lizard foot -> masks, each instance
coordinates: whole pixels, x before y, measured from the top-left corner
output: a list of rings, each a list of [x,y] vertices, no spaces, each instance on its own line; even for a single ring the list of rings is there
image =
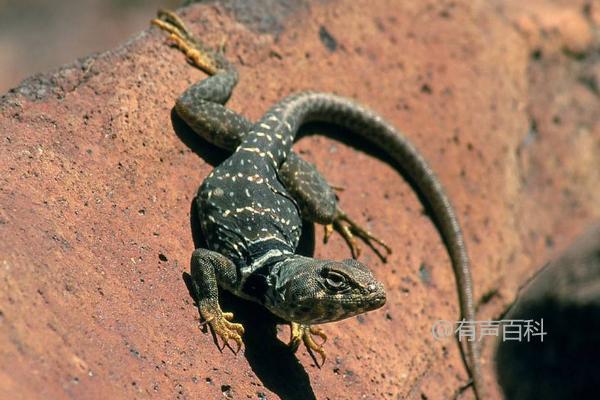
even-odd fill
[[[157,18],[151,20],[151,24],[156,26],[170,34],[169,39],[179,50],[183,52],[191,63],[203,71],[210,75],[216,74],[220,69],[218,57],[211,51],[206,49],[191,33],[179,16],[171,11],[163,10],[159,10]]]
[[[324,242],[326,243],[334,230],[338,231],[348,244],[352,253],[352,257],[356,259],[360,256],[361,249],[355,237],[355,236],[360,238],[364,241],[373,249],[383,262],[387,262],[387,257],[391,254],[392,250],[386,243],[373,235],[367,230],[363,228],[346,214],[338,208],[336,216],[333,223],[325,226]],[[385,250],[384,254],[372,243],[377,243]]]
[[[290,322],[291,334],[289,345],[293,352],[296,352],[299,346],[301,340],[302,340],[316,364],[319,369],[325,364],[326,356],[323,347],[327,339],[326,334],[319,328],[313,327],[308,325]],[[317,344],[312,335],[319,336],[322,340],[322,344]],[[321,358],[321,362],[320,365],[313,352],[313,351],[319,354]]]
[[[218,306],[215,308],[208,304],[200,305],[199,308],[201,315],[204,320],[204,324],[210,324],[215,340],[220,351],[227,347],[237,354],[241,348],[243,343],[241,336],[244,332],[244,328],[242,324],[230,322],[233,318],[233,313],[229,312],[222,312]],[[216,338],[217,334],[223,340],[223,346],[219,347]],[[237,346],[235,351],[229,344],[229,340],[233,340]]]

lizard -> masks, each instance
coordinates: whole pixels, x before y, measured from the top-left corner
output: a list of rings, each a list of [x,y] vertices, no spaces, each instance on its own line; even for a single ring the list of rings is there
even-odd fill
[[[373,111],[347,98],[328,93],[306,92],[291,94],[275,104],[255,123],[225,106],[239,79],[238,69],[223,56],[223,49],[213,50],[194,37],[184,23],[174,12],[161,10],[151,23],[168,32],[170,41],[185,54],[189,61],[209,76],[185,89],[176,101],[174,109],[184,122],[207,141],[233,153],[206,177],[200,186],[195,200],[201,227],[208,248],[198,248],[193,252],[191,264],[191,282],[201,316],[227,347],[232,339],[237,345],[236,353],[242,348],[244,327],[234,321],[233,313],[222,311],[218,301],[218,287],[224,289],[239,297],[259,303],[276,316],[290,323],[291,338],[289,345],[295,352],[302,341],[311,354],[319,353],[322,366],[327,358],[322,347],[328,336],[314,325],[337,321],[382,307],[387,299],[384,286],[365,265],[356,260],[360,250],[355,235],[371,246],[377,242],[389,255],[392,249],[353,220],[339,207],[334,190],[316,168],[291,150],[299,126],[309,122],[325,122],[347,130],[375,144],[403,168],[427,202],[449,253],[457,283],[461,318],[471,321],[475,319],[473,288],[469,259],[457,216],[438,178],[415,146],[393,126]],[[296,254],[303,220],[325,225],[325,241],[335,229],[348,242],[353,258],[340,261],[314,259]],[[477,399],[482,390],[478,346],[469,340],[466,349],[458,342]],[[321,345],[315,341],[316,335],[322,339]],[[384,261],[386,256],[377,252]]]

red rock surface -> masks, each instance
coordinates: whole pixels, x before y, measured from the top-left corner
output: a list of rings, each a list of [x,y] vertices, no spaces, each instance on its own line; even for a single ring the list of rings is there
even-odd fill
[[[430,331],[435,320],[458,318],[456,290],[447,254],[437,232],[411,188],[393,168],[370,153],[326,137],[311,135],[301,140],[296,147],[334,183],[347,189],[341,195],[341,206],[390,242],[395,252],[385,266],[367,249],[362,257],[388,288],[388,302],[380,311],[326,326],[328,362],[318,370],[304,349],[293,355],[286,350],[287,328],[275,329],[274,322],[258,307],[226,297],[225,304],[247,328],[244,353],[218,352],[210,335],[199,330],[197,313],[184,281],[197,230],[190,220],[191,203],[197,186],[224,155],[192,135],[171,113],[175,97],[204,74],[186,65],[182,54],[166,46],[164,33],[150,28],[114,51],[85,58],[52,73],[32,77],[0,100],[0,377],[0,399],[50,399],[158,398],[311,399],[449,398],[467,379],[455,341],[434,341]],[[439,1],[363,1],[293,2],[258,1],[195,5],[182,13],[207,43],[217,44],[226,37],[228,57],[239,66],[242,79],[229,105],[254,119],[280,97],[303,88],[330,91],[353,97],[377,110],[407,134],[428,159],[448,191],[463,224],[472,259],[480,319],[498,318],[526,279],[600,215],[599,8],[595,2]],[[324,247],[317,228],[314,253],[318,257],[347,258],[348,249],[339,237]],[[493,341],[484,342],[483,364],[491,398],[501,398],[493,378]]]

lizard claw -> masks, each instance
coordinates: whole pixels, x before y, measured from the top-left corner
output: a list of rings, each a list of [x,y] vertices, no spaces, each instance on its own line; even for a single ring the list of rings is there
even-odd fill
[[[291,336],[289,346],[293,352],[296,352],[299,346],[301,339],[307,348],[317,367],[321,368],[324,364],[326,360],[326,356],[323,347],[327,340],[327,335],[319,328],[313,327],[308,325],[291,322]],[[312,336],[319,336],[323,341],[319,344],[317,344]],[[318,362],[313,352],[313,351],[319,354],[321,358],[321,363]]]
[[[168,39],[172,44],[183,52],[191,63],[203,71],[210,75],[216,74],[220,68],[212,53],[203,46],[201,42],[194,38],[192,34],[181,19],[173,12],[164,10],[159,10],[157,18],[151,20],[151,24],[156,26],[170,34]]]
[[[219,336],[223,342],[222,346],[217,345],[221,351],[227,346],[235,355],[239,352],[243,344],[241,335],[244,333],[244,328],[242,324],[230,322],[234,316],[232,312],[222,312],[218,307],[216,311],[208,305],[199,305],[200,312],[204,320],[204,324],[208,324],[211,328],[216,342],[216,336]],[[236,343],[236,348],[235,350],[229,345],[230,339]]]
[[[376,237],[367,230],[363,228],[345,213],[338,208],[336,219],[333,222],[333,228],[341,234],[348,244],[353,258],[357,259],[361,253],[361,249],[355,237],[359,237],[363,240],[373,249],[383,262],[387,262],[387,257],[392,253],[392,249],[383,241]],[[385,250],[385,254],[381,252],[378,248],[373,245],[373,242],[379,244]],[[326,235],[327,239],[331,235]]]
[[[326,224],[328,225],[324,225],[324,243],[327,243],[332,234],[334,230],[333,224]]]

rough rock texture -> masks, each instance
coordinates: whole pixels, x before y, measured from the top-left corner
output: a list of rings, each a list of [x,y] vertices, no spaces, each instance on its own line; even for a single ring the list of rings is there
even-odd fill
[[[388,303],[379,311],[324,327],[329,336],[327,364],[319,371],[303,349],[293,356],[284,345],[289,332],[258,307],[224,296],[225,307],[247,326],[244,353],[218,352],[209,333],[202,333],[183,276],[199,233],[189,214],[197,185],[225,155],[196,137],[171,112],[175,97],[204,74],[186,65],[182,54],[166,46],[164,33],[150,28],[114,51],[82,59],[55,72],[32,77],[0,99],[0,399],[188,398],[311,399],[449,398],[467,379],[455,341],[434,341],[430,330],[435,320],[458,318],[457,298],[449,260],[438,233],[409,185],[374,151],[360,149],[360,143],[307,134],[296,147],[335,184],[347,188],[340,196],[344,208],[390,242],[396,252],[385,266],[369,250],[362,256],[388,288]],[[480,319],[499,318],[522,283],[600,215],[600,70],[599,41],[600,9],[595,1],[402,1],[387,0],[275,1],[230,1],[193,5],[183,15],[207,43],[217,44],[226,37],[228,57],[238,65],[243,79],[229,105],[254,119],[281,96],[305,88],[348,95],[374,108],[408,134],[437,171],[457,209],[472,257]],[[349,251],[339,236],[323,247],[320,229],[308,230],[305,247],[319,257],[347,258]],[[501,398],[492,369],[493,340],[484,341],[483,364],[491,398]]]

